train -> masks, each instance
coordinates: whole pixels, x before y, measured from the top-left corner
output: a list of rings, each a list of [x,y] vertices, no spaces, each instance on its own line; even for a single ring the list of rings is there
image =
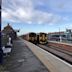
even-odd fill
[[[41,32],[41,34],[40,32],[37,36],[37,43],[42,44],[47,44],[48,43],[48,39],[46,38],[48,38],[46,33]]]
[[[29,33],[22,36],[21,37],[26,40],[35,44],[47,44],[48,43],[47,34],[42,32],[38,33],[39,34],[32,32]]]

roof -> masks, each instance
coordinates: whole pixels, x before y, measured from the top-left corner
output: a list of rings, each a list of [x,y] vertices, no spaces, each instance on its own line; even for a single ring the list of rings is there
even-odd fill
[[[4,33],[12,32],[13,31],[14,32],[13,28],[8,24],[5,28],[4,26],[4,29],[1,31]]]

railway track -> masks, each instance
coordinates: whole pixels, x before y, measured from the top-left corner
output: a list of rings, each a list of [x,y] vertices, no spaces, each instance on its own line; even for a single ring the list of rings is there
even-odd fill
[[[38,46],[43,49],[53,54],[63,60],[67,62],[72,65],[72,53],[59,48],[52,47],[48,47],[48,45],[42,45],[38,44],[37,46]]]
[[[50,46],[50,48],[51,48],[58,51],[62,52],[71,56],[72,56],[72,52],[66,50],[61,48]],[[46,45],[47,47],[49,46],[47,45]]]

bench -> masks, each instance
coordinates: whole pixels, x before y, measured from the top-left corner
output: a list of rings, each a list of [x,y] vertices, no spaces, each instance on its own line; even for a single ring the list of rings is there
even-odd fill
[[[9,53],[10,55],[12,48],[12,46],[3,46],[2,48],[4,55],[8,56]]]

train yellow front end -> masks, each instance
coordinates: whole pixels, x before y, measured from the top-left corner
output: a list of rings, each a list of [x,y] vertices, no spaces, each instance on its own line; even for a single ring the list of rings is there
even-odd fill
[[[47,44],[48,40],[47,39],[47,34],[45,33],[39,33],[39,43],[42,44]]]

